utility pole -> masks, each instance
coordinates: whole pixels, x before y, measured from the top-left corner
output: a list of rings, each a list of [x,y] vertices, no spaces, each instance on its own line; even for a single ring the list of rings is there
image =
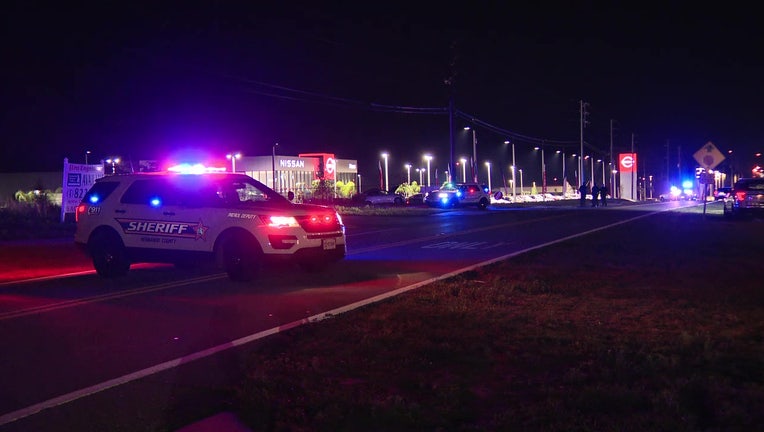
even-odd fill
[[[458,58],[458,46],[455,40],[451,44],[451,57],[449,74],[444,80],[444,84],[449,87],[449,121],[450,143],[450,153],[448,169],[448,181],[452,181],[451,176],[453,175],[455,167],[455,145],[454,126],[455,104],[455,83],[457,75],[457,70],[456,66]],[[429,168],[428,166],[428,184],[429,182]]]
[[[587,117],[588,115],[587,109],[589,104],[580,99],[580,155],[579,159],[578,170],[581,175],[580,183],[579,186],[584,184],[584,175],[583,160],[584,152],[583,148],[584,140],[584,129],[588,123]]]
[[[681,187],[682,180],[681,163],[681,146],[677,146],[677,167],[678,183],[679,181]]]
[[[670,176],[670,143],[669,139],[666,139],[666,185],[665,190],[668,191],[671,185]]]

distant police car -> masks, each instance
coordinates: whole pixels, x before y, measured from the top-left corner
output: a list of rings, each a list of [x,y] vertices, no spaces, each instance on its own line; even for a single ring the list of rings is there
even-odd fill
[[[424,201],[428,206],[436,207],[475,206],[480,209],[486,209],[490,203],[490,197],[488,187],[477,183],[445,183],[441,188],[430,192],[425,196]]]
[[[133,262],[166,262],[189,266],[202,260],[213,261],[222,267],[232,280],[251,280],[263,263],[273,260],[284,260],[296,263],[309,270],[318,270],[328,264],[343,259],[346,253],[345,228],[339,215],[330,207],[293,203],[261,183],[246,175],[195,169],[178,172],[142,173],[109,176],[99,179],[86,194],[76,210],[77,227],[74,241],[91,257],[97,273],[105,278],[126,274]]]

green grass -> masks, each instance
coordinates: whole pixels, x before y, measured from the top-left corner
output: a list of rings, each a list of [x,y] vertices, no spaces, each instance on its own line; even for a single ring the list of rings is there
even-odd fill
[[[698,430],[752,430],[764,423],[764,292],[750,271],[760,266],[760,254],[752,255],[764,239],[761,221],[733,223],[674,213],[658,229],[643,220],[614,236],[611,230],[544,249],[428,286],[373,306],[278,335],[250,353],[246,378],[233,389],[232,409],[254,430],[533,430],[556,431],[583,430],[693,431]]]

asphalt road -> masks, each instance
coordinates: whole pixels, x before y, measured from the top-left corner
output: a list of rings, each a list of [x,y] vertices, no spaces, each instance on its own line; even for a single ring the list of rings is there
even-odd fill
[[[344,261],[319,274],[302,273],[288,266],[273,268],[255,282],[247,284],[235,283],[213,269],[178,270],[170,266],[154,265],[135,266],[125,278],[104,281],[91,271],[66,276],[0,285],[0,333],[4,353],[0,359],[0,430],[52,430],[64,430],[66,422],[92,405],[103,411],[105,404],[122,413],[126,410],[168,410],[180,402],[171,398],[178,387],[234,379],[236,367],[231,364],[248,345],[306,322],[318,321],[349,310],[485,264],[602,229],[628,229],[628,222],[656,212],[694,204],[675,202],[601,208],[470,209],[449,211],[427,216],[346,216],[349,255]]]

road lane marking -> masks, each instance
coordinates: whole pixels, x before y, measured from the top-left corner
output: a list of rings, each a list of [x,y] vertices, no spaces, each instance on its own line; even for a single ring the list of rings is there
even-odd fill
[[[206,282],[225,278],[226,274],[215,274],[185,280],[170,282],[124,291],[59,302],[18,310],[8,312],[0,313],[0,321],[67,308],[73,307],[136,295],[169,289],[194,283]]]

